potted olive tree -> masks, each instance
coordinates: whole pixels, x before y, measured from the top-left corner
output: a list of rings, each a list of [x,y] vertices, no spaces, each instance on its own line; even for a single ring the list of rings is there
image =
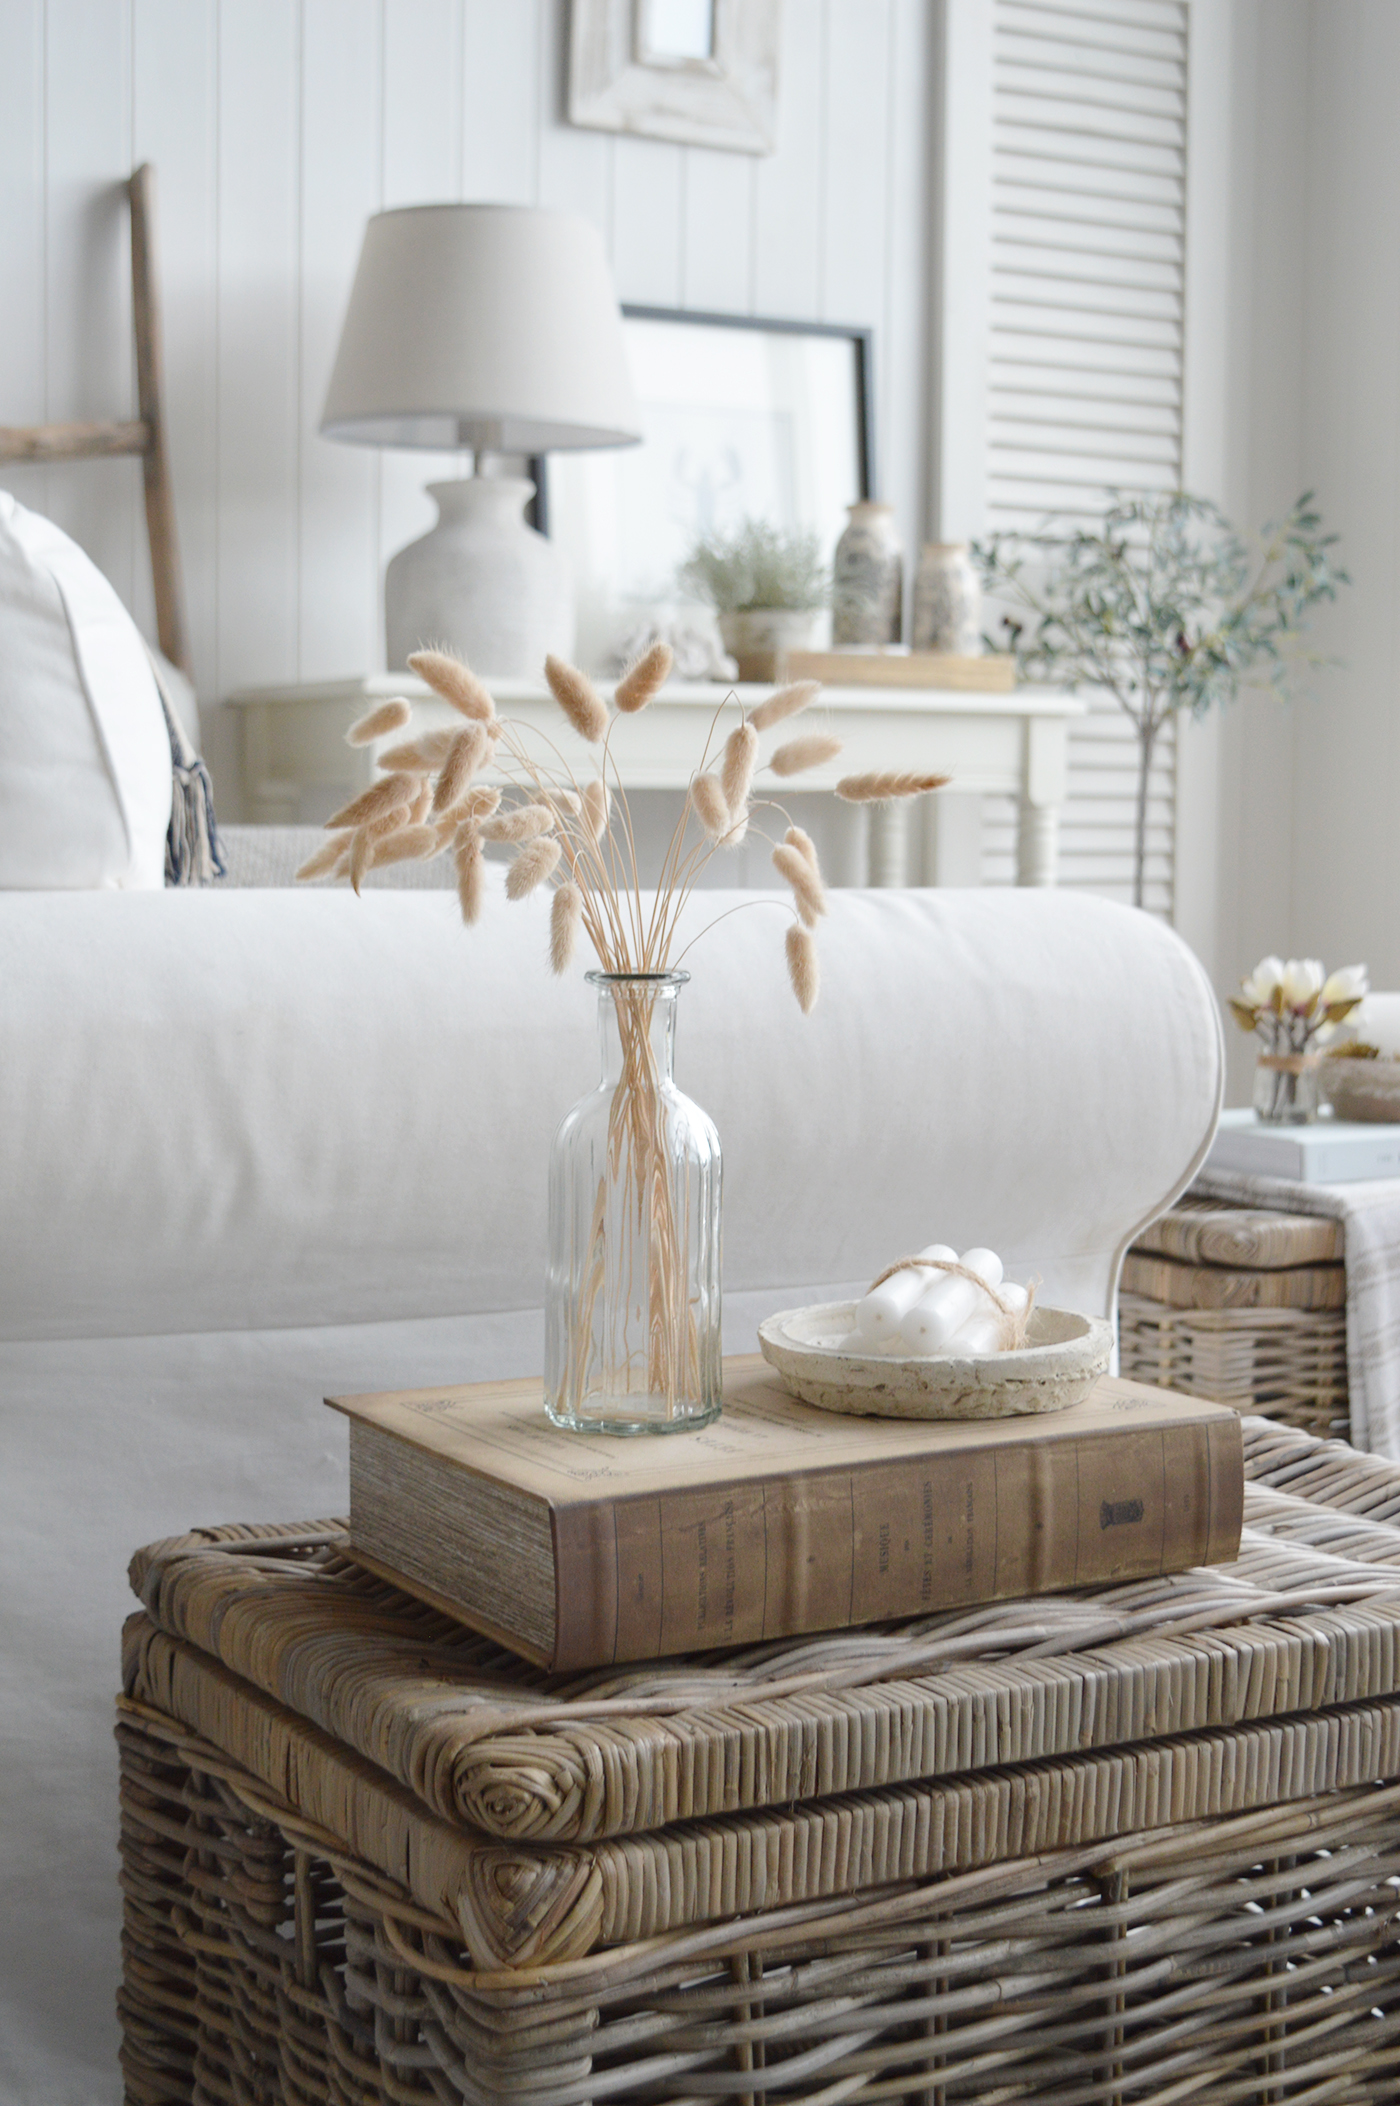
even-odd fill
[[[817,533],[781,528],[767,521],[747,518],[730,534],[709,533],[697,540],[681,571],[681,583],[715,607],[724,646],[738,662],[739,678],[761,680],[775,677],[775,662],[791,650],[807,649],[813,645],[818,617],[827,600],[828,582]]]
[[[1286,699],[1300,666],[1319,663],[1298,647],[1313,609],[1350,579],[1332,561],[1337,535],[1325,533],[1310,493],[1300,497],[1281,521],[1264,527],[1252,551],[1209,500],[1176,493],[1116,498],[1098,529],[1066,531],[1052,519],[1033,534],[998,533],[972,548],[987,591],[1031,618],[1002,617],[1021,678],[1071,687],[1093,686],[1110,692],[1136,728],[1138,747],[1134,847],[1134,904],[1143,904],[1147,799],[1153,753],[1168,720],[1185,710],[1198,717],[1236,695],[1242,683],[1263,686]]]

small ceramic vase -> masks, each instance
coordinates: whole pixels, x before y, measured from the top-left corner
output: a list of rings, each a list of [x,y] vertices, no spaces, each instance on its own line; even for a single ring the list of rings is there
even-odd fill
[[[914,649],[970,656],[981,654],[982,595],[979,580],[965,542],[924,544],[914,587],[912,641]]]
[[[847,507],[849,522],[837,543],[833,561],[833,646],[881,646],[900,642],[902,621],[903,552],[890,504],[862,500]]]

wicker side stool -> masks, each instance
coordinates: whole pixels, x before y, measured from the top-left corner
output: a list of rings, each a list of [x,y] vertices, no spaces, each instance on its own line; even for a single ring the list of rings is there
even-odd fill
[[[1340,1223],[1320,1218],[1187,1197],[1140,1237],[1125,1260],[1119,1307],[1120,1371],[1126,1377],[1227,1403],[1241,1412],[1282,1421],[1321,1438],[1348,1436],[1349,1424],[1345,1282]]]

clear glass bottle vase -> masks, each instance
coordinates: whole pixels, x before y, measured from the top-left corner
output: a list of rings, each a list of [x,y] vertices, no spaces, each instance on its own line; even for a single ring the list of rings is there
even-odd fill
[[[636,975],[587,974],[598,990],[602,1080],[565,1118],[553,1141],[549,1182],[549,1248],[546,1299],[545,1400],[550,1419],[571,1429],[626,1434],[664,1432],[702,1425],[721,1409],[721,1157],[718,1136],[709,1118],[674,1086],[672,1071],[677,996],[689,975],[679,971]]]

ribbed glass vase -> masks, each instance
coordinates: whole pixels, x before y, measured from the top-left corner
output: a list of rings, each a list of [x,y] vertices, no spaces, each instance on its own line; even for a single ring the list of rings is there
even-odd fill
[[[721,1409],[721,1158],[718,1136],[709,1118],[676,1088],[672,1076],[677,996],[689,975],[678,972],[586,976],[598,990],[602,1076],[598,1087],[569,1111],[554,1140],[550,1165],[545,1370],[545,1406],[555,1423],[574,1429],[622,1434],[669,1432],[706,1423]]]

